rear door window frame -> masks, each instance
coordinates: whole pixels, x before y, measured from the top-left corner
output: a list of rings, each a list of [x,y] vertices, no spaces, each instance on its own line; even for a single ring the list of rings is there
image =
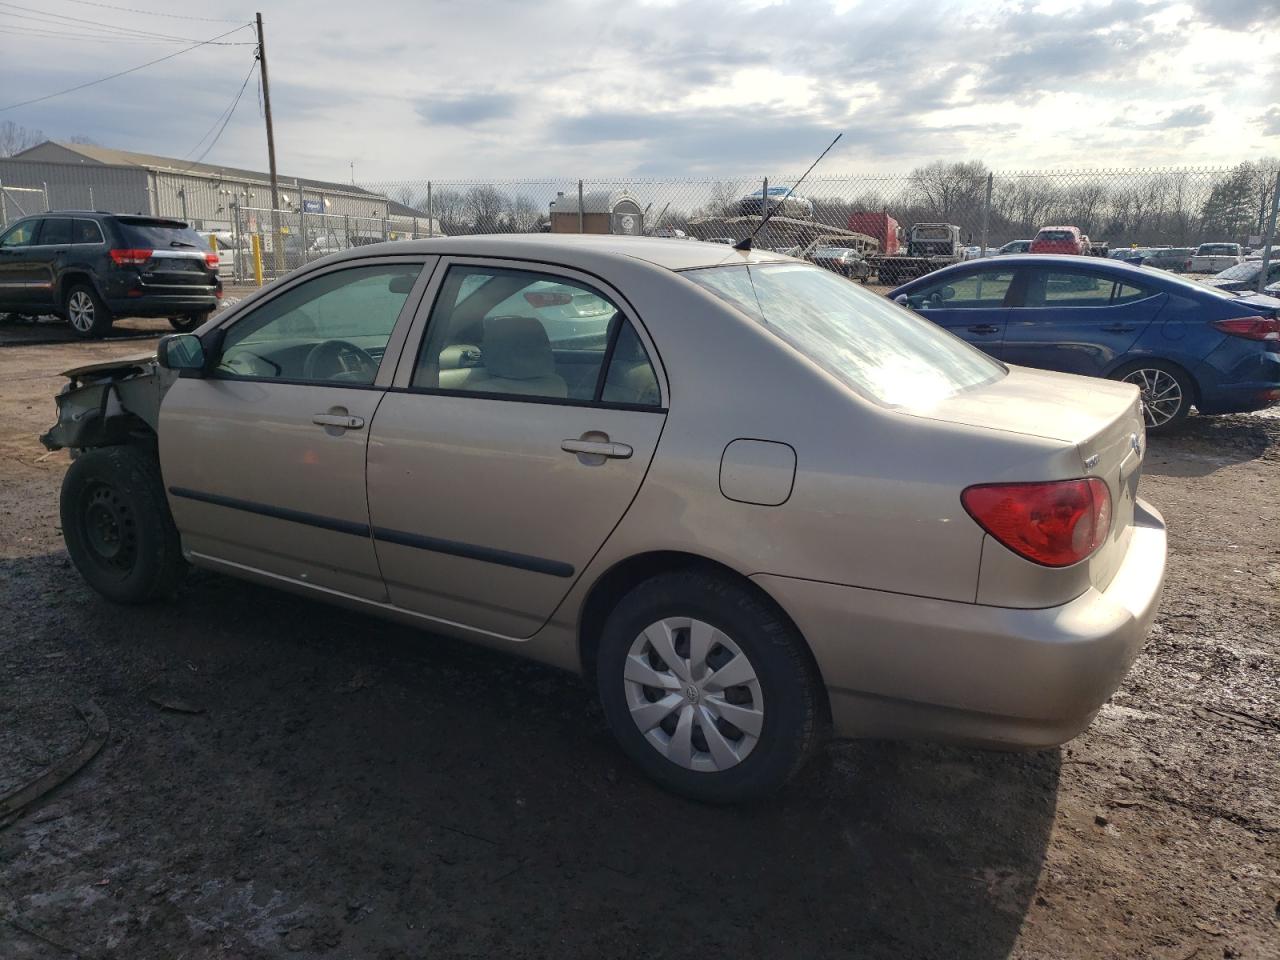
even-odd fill
[[[392,382],[391,391],[516,402],[539,403],[567,406],[631,410],[664,414],[668,411],[669,391],[665,370],[655,343],[631,304],[620,292],[601,277],[564,265],[535,261],[449,255],[441,256],[414,318]],[[516,394],[500,394],[416,386],[412,383],[419,356],[430,333],[430,318],[444,286],[445,277],[452,266],[502,269],[545,275],[552,281],[569,281],[594,290],[605,297],[617,310],[619,316],[631,324],[645,350],[658,382],[660,401],[658,405],[640,404]],[[596,394],[606,381],[621,326],[614,325],[603,357]]]

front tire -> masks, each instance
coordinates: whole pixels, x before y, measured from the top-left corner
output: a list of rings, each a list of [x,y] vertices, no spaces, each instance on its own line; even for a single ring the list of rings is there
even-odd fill
[[[91,284],[78,283],[73,285],[67,290],[63,304],[63,313],[75,335],[83,339],[104,338],[111,328],[113,318],[108,308]]]
[[[175,594],[186,568],[179,537],[166,501],[158,464],[153,455],[134,447],[116,446],[85,450],[73,461],[64,478],[59,504],[64,538],[70,558],[89,585],[106,598],[119,603],[141,603]]]
[[[174,330],[180,332],[189,332],[195,330],[206,322],[210,315],[207,311],[200,313],[192,313],[180,316],[170,317],[169,322]]]
[[[753,800],[777,791],[800,770],[818,745],[823,715],[822,686],[800,635],[774,606],[747,585],[717,571],[682,571],[659,575],[637,586],[621,600],[606,622],[597,655],[597,687],[608,725],[622,748],[649,776],[671,791],[702,802],[725,803]]]
[[[1163,433],[1175,428],[1187,418],[1195,396],[1195,386],[1190,376],[1181,368],[1165,361],[1153,359],[1133,362],[1111,374],[1113,379],[1134,384],[1141,390],[1144,419],[1148,433]]]

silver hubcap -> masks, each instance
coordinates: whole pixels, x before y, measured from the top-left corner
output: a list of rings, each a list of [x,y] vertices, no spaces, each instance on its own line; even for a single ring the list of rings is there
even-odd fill
[[[82,332],[89,332],[93,326],[94,316],[94,305],[90,296],[82,291],[77,291],[69,297],[68,306],[69,321],[74,328]]]
[[[740,764],[756,746],[763,728],[763,699],[759,678],[745,654],[727,635],[704,621],[673,616],[651,624],[635,639],[628,653],[624,673],[625,695],[632,719],[647,741],[663,756],[682,767],[701,772],[722,771]]]
[[[1123,377],[1124,382],[1135,384],[1140,388],[1145,421],[1148,427],[1159,427],[1169,422],[1178,414],[1184,401],[1183,395],[1177,380],[1165,371],[1158,369],[1138,369]]]

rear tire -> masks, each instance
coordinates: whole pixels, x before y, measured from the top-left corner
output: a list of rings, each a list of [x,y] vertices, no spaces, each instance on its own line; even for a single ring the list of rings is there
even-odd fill
[[[109,310],[92,285],[85,283],[76,283],[67,290],[63,304],[63,314],[75,335],[83,339],[104,338],[111,328],[113,318]]]
[[[825,716],[822,684],[801,637],[776,607],[741,581],[714,571],[681,571],[659,575],[638,585],[619,602],[605,623],[596,658],[598,691],[609,727],[623,749],[649,776],[671,791],[702,802],[729,803],[756,799],[778,791],[800,770],[818,746]]]
[[[1185,420],[1195,399],[1195,384],[1189,374],[1179,366],[1163,360],[1152,359],[1136,361],[1120,368],[1111,374],[1112,379],[1132,383],[1142,391],[1143,414],[1148,433],[1163,433],[1175,428]]]
[[[159,467],[153,455],[135,447],[117,446],[83,450],[67,470],[61,489],[60,512],[64,539],[72,562],[91,587],[108,599],[120,603],[141,603],[175,594],[187,566],[182,556],[180,539],[165,497]]]
[[[210,315],[207,311],[200,313],[192,313],[180,316],[170,317],[169,322],[174,330],[180,332],[189,332],[196,329],[207,321]]]

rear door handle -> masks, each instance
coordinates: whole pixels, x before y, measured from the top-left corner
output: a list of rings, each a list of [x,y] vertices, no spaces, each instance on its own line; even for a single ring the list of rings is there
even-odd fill
[[[1099,328],[1104,332],[1122,333],[1135,331],[1136,327],[1131,325],[1113,324]]]
[[[606,458],[627,459],[633,455],[633,448],[629,445],[622,443],[603,441],[596,441],[577,439],[564,439],[561,444],[561,449],[569,453],[601,456]]]
[[[999,332],[999,326],[988,324],[980,324],[967,327],[970,332],[984,334],[991,334]]]
[[[354,430],[363,428],[365,421],[360,417],[348,415],[328,414],[317,414],[312,417],[313,424],[329,427],[335,427]]]

